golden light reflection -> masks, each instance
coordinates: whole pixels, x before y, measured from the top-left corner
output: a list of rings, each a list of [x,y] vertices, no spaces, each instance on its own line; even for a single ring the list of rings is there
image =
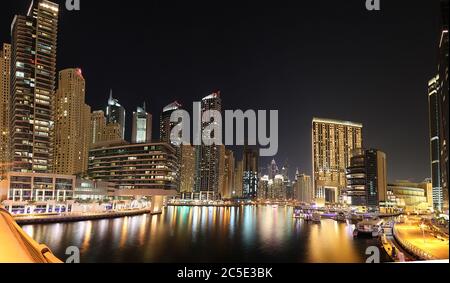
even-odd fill
[[[120,244],[119,243],[120,248],[122,248],[124,247],[128,237],[128,225],[129,217],[125,217],[123,220],[123,223],[121,231]]]
[[[81,249],[84,251],[88,249],[90,244],[92,229],[92,222],[90,221],[86,222],[84,222],[85,224],[84,228],[83,226],[84,232],[84,239],[82,244],[81,245]]]

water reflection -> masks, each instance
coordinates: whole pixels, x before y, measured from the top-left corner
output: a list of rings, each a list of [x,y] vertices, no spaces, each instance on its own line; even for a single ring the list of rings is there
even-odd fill
[[[162,215],[154,216],[146,215],[108,220],[92,221],[74,223],[24,226],[25,231],[39,242],[47,244],[58,257],[64,258],[66,248],[70,246],[80,246],[82,262],[311,262],[326,263],[341,262],[348,263],[365,261],[365,251],[368,246],[378,245],[377,241],[372,239],[352,239],[353,226],[331,220],[323,220],[321,224],[308,223],[292,218],[292,208],[285,207],[273,208],[269,206],[256,207],[247,206],[238,208],[192,207],[168,207]]]

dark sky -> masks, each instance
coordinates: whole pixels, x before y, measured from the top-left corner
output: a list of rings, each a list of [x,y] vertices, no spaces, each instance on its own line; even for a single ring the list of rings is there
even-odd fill
[[[280,150],[276,160],[282,164],[288,159],[291,168],[311,173],[311,119],[315,116],[360,122],[364,124],[364,147],[379,148],[388,154],[389,180],[406,179],[420,181],[429,176],[427,93],[427,82],[435,73],[438,36],[438,1],[381,0],[382,11],[370,12],[365,9],[365,0],[278,1],[184,0],[149,0],[143,1],[81,0],[81,12],[71,12],[64,10],[64,0],[59,0],[62,10],[60,18],[58,50],[58,68],[81,67],[87,82],[87,102],[95,109],[104,108],[110,88],[130,113],[145,100],[150,111],[158,118],[162,107],[177,99],[190,111],[192,101],[198,101],[215,89],[221,89],[225,109],[276,109],[280,111]],[[0,42],[9,42],[10,26],[14,13],[25,13],[30,0],[2,0],[0,15]]]

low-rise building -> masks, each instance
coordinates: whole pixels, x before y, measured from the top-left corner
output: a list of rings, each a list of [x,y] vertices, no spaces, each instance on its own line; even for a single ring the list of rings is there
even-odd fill
[[[48,174],[40,173],[31,173],[9,172],[4,180],[0,181],[0,199],[7,210],[12,213],[19,214],[64,212],[68,212],[73,202],[75,183],[76,177],[71,175]]]

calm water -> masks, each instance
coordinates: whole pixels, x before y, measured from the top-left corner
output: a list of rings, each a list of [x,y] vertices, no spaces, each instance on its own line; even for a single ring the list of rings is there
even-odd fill
[[[280,262],[333,263],[354,263],[365,262],[365,251],[368,246],[378,246],[378,241],[373,239],[353,239],[352,233],[355,226],[324,219],[321,224],[308,223],[292,218],[293,208],[254,207],[249,206],[240,208],[210,208],[168,207],[162,215],[156,216],[145,215],[111,220],[90,221],[64,224],[28,225],[23,227],[26,232],[40,243],[48,245],[56,255],[62,259],[66,258],[65,251],[68,246],[76,246],[80,248],[82,262],[143,262],[147,263],[158,262],[223,262],[263,262],[276,263]]]

